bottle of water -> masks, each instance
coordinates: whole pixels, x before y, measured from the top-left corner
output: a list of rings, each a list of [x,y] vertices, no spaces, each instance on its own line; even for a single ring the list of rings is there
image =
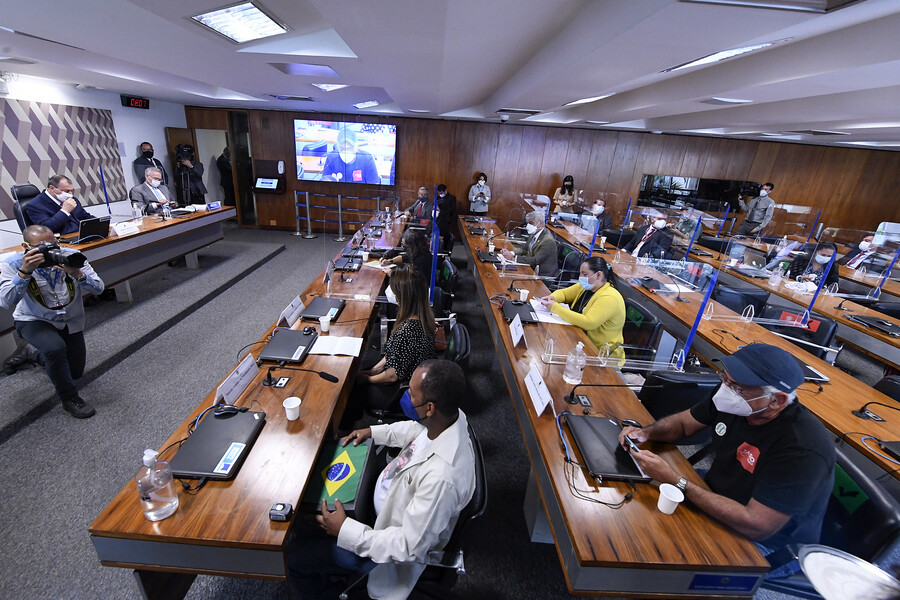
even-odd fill
[[[578,342],[577,346],[569,352],[567,356],[563,378],[565,382],[571,385],[576,385],[581,383],[583,377],[583,373],[586,363],[586,355],[584,351],[584,346],[582,342]]]
[[[164,519],[174,513],[178,506],[179,502],[174,481],[167,462],[157,460],[158,453],[151,449],[146,449],[143,456],[143,465],[136,473],[135,480],[141,504],[147,519],[151,521],[158,521]]]
[[[168,203],[162,203],[162,208],[163,218],[166,219],[170,219],[172,215],[171,216],[171,211],[168,205]]]
[[[139,226],[142,222],[143,213],[142,208],[138,203],[132,203],[132,211],[133,221]]]
[[[783,272],[780,264],[774,267],[771,273],[769,278],[768,283],[773,286],[777,286],[781,283],[783,276]]]

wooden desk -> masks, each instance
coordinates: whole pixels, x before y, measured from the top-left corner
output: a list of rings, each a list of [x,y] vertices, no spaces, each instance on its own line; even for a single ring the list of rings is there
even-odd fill
[[[869,276],[862,277],[857,270],[852,269],[844,265],[839,265],[839,278],[860,284],[870,289],[876,288],[882,278]],[[882,295],[890,296],[894,299],[900,299],[900,282],[889,277],[886,281],[882,289]],[[896,274],[896,269],[900,268],[900,263],[895,268],[894,274]],[[882,296],[882,300],[886,300]]]
[[[535,360],[554,399],[555,410],[561,412],[570,408],[561,398],[572,389],[562,379],[563,366],[542,364],[540,354],[547,336],[554,339],[557,353],[566,353],[580,340],[591,354],[597,352],[581,328],[558,325],[525,325],[529,350],[512,346],[508,326],[498,308],[488,301],[493,294],[505,293],[511,279],[501,277],[494,267],[475,258],[474,248],[481,245],[480,237],[469,234],[469,223],[460,223],[465,246],[475,274],[476,284],[533,469],[526,502],[526,513],[533,536],[539,537],[544,526],[557,548],[570,593],[589,595],[632,595],[675,598],[717,597],[750,598],[768,566],[753,544],[691,506],[681,505],[672,516],[663,516],[656,508],[658,492],[648,484],[638,484],[634,498],[618,510],[578,499],[569,491],[556,423],[549,411],[538,417],[526,390],[524,379]],[[629,390],[621,388],[581,388],[594,404],[593,414],[636,419],[644,424],[653,420]],[[601,486],[585,479],[580,469],[575,469],[574,484],[594,498],[617,503],[632,487],[620,482],[606,482]],[[698,485],[704,485],[678,450],[672,445],[653,445],[653,449]],[[584,384],[621,384],[621,380],[613,369],[590,368],[585,371]],[[540,281],[517,281],[515,285],[540,296],[549,292]],[[701,589],[706,580],[722,584],[728,577],[738,590],[729,591]],[[527,276],[532,270],[519,266],[518,276]]]
[[[308,355],[301,368],[325,371],[338,377],[339,383],[326,382],[314,374],[287,370],[276,373],[292,378],[283,390],[261,385],[269,364],[264,362],[257,377],[235,404],[266,412],[266,423],[236,477],[230,481],[209,481],[193,495],[178,489],[180,507],[170,518],[154,523],[144,518],[133,481],[129,481],[88,528],[101,565],[136,569],[136,577],[146,598],[183,598],[197,573],[273,579],[285,579],[284,549],[290,524],[269,521],[268,511],[275,502],[288,502],[298,507],[322,443],[332,433],[334,421],[341,416],[358,364],[359,358]],[[331,324],[330,335],[364,337],[385,277],[382,270],[363,267],[350,284],[333,281],[332,293],[344,297],[351,294],[368,295],[368,299],[348,300],[337,321]],[[187,436],[189,423],[214,401],[215,392],[210,393],[163,445],[163,449]],[[299,420],[287,422],[281,401],[289,396],[302,397]],[[305,303],[325,292],[321,275],[300,295]],[[392,247],[399,240],[400,226],[378,243]],[[293,328],[298,329],[313,323],[298,321]],[[262,344],[255,346],[254,355],[262,349]]]

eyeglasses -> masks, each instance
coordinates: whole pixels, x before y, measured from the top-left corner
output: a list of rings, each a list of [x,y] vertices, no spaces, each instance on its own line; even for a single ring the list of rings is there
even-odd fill
[[[723,385],[727,386],[733,391],[739,395],[743,396],[749,389],[735,382],[724,372],[720,372],[719,377]]]

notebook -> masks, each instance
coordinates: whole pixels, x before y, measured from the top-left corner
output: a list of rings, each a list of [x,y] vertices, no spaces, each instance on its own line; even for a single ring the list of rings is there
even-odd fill
[[[615,420],[603,417],[572,415],[566,415],[566,419],[576,444],[583,457],[589,472],[593,477],[612,480],[648,482],[652,479],[644,474],[631,455],[622,448],[617,439],[622,428]]]
[[[336,298],[329,298],[321,296],[316,296],[310,303],[301,314],[301,319],[308,320],[317,320],[323,316],[330,316],[333,323],[337,318],[345,304],[345,300]]]
[[[511,322],[516,315],[518,314],[522,323],[535,323],[539,322],[537,315],[530,303],[517,300],[505,300],[501,307],[504,317],[507,322]]]
[[[78,234],[64,237],[60,237],[60,241],[69,244],[76,244],[94,241],[108,237],[109,233],[111,216],[107,216],[85,219],[80,221]]]
[[[302,362],[315,342],[318,334],[315,330],[310,328],[305,331],[301,330],[280,329],[275,331],[271,339],[259,354],[258,360],[265,361],[293,363],[298,363]]]
[[[221,480],[231,479],[237,474],[265,422],[265,412],[242,412],[226,415],[216,416],[211,409],[199,423],[193,432],[181,445],[176,455],[169,463],[170,469],[175,477],[186,478],[207,478]]]

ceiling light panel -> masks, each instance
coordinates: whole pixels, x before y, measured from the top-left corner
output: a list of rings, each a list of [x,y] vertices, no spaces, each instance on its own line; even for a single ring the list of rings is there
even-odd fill
[[[236,5],[193,16],[192,20],[231,40],[236,43],[244,43],[280,34],[290,30],[287,26],[276,21],[251,2],[245,2]]]
[[[593,97],[585,98],[577,100],[564,104],[564,106],[573,106],[593,102],[601,100],[609,97],[614,95],[614,93],[607,94]]]
[[[330,92],[349,87],[347,84],[321,83],[313,83],[312,85],[316,87],[325,92]]]
[[[692,61],[671,67],[660,72],[667,73],[689,68],[708,65],[752,52],[758,51],[790,40],[791,38],[786,38],[775,41],[725,50],[708,55]]]
[[[353,106],[358,109],[362,109],[371,108],[379,105],[379,102],[375,100],[366,101],[354,104]]]

